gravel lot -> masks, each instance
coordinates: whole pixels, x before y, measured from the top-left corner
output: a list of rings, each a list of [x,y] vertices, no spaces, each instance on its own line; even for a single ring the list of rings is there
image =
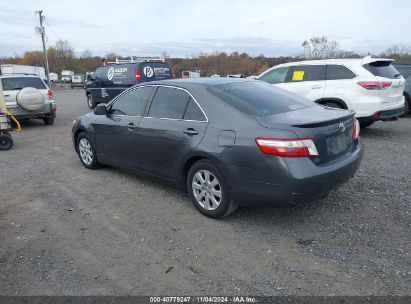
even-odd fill
[[[201,215],[190,203],[187,195],[160,183],[107,167],[94,171],[85,169],[81,164],[71,142],[71,126],[74,118],[88,111],[83,90],[55,91],[59,112],[54,126],[46,126],[40,121],[25,122],[22,133],[14,133],[15,145],[12,150],[0,152],[0,295],[239,295],[411,295],[411,187],[410,183],[411,155],[411,117],[394,122],[377,123],[361,133],[366,148],[363,164],[355,177],[326,199],[292,209],[256,208],[243,208],[224,220],[212,220]]]

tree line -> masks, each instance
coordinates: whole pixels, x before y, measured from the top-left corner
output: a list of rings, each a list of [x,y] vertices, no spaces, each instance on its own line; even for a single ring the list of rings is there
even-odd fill
[[[181,71],[200,71],[201,76],[209,76],[216,74],[223,76],[230,74],[257,75],[269,68],[278,64],[294,61],[313,59],[338,58],[360,58],[367,55],[341,49],[338,43],[325,37],[314,37],[304,41],[301,45],[302,49],[301,55],[295,56],[268,57],[263,54],[253,57],[245,53],[241,53],[235,52],[231,53],[219,52],[208,54],[201,54],[187,58],[172,58],[165,52],[161,53],[172,66],[176,76],[181,77]],[[62,70],[71,70],[77,73],[83,73],[93,71],[103,63],[103,58],[107,61],[115,61],[116,58],[123,59],[128,58],[114,53],[110,53],[105,56],[93,56],[91,52],[87,50],[77,55],[73,47],[69,41],[65,40],[59,40],[53,47],[49,47],[47,51],[50,71],[56,73],[60,74]],[[42,51],[27,51],[21,56],[17,55],[9,57],[4,57],[0,58],[0,64],[18,64],[40,66],[44,66],[44,59]],[[410,49],[403,46],[395,45],[390,47],[385,51],[379,54],[371,54],[374,56],[387,57],[392,58],[401,63],[411,63],[411,53]]]

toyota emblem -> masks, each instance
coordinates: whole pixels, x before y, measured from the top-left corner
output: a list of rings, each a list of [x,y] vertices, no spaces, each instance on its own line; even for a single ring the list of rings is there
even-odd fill
[[[345,128],[346,128],[344,123],[340,123],[338,127],[339,130],[342,134],[345,130]]]

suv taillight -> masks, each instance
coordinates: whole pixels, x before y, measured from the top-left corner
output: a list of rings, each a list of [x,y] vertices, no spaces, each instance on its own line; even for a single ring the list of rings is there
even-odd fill
[[[135,77],[137,81],[140,81],[141,79],[141,74],[139,69],[137,69],[136,72]]]
[[[53,100],[54,99],[54,95],[51,89],[48,89],[48,96],[49,100]]]
[[[276,156],[283,157],[315,157],[319,156],[318,152],[316,148],[315,144],[312,139],[307,138],[303,139],[279,139],[261,138],[257,138],[256,141],[257,146],[258,146],[263,154]]]
[[[360,132],[360,125],[357,119],[354,119],[353,126],[353,134],[352,134],[354,142],[356,142],[358,140]]]
[[[390,82],[371,81],[370,81],[360,81],[362,82],[358,82],[357,84],[366,89],[371,90],[383,90],[391,86],[392,83]]]

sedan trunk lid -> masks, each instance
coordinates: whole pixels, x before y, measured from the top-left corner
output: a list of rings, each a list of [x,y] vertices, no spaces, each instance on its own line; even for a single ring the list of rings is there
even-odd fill
[[[330,162],[350,152],[354,147],[353,133],[354,117],[354,112],[350,111],[319,106],[312,107],[280,114],[261,117],[257,117],[256,119],[260,125],[267,128],[282,129],[287,129],[295,133],[298,138],[312,138],[319,153],[319,157],[312,160],[318,165]]]

